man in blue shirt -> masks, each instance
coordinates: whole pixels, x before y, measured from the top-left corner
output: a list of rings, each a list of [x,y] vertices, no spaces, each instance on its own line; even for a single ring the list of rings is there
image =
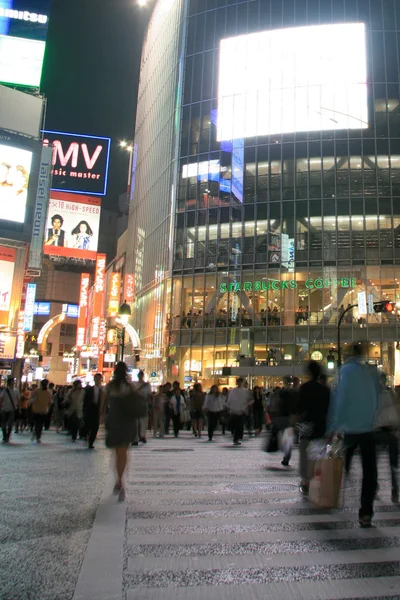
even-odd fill
[[[375,421],[379,403],[380,384],[376,368],[362,362],[362,346],[356,343],[353,347],[353,357],[349,359],[341,369],[338,376],[338,383],[331,400],[328,423],[328,432],[343,434],[346,446],[349,448],[360,447],[363,475],[361,498],[361,506],[359,512],[359,522],[362,527],[370,527],[373,514],[373,506],[377,488],[377,467],[376,446],[374,433]]]

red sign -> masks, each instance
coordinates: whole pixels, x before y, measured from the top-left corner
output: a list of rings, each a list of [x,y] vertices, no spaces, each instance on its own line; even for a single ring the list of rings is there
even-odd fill
[[[127,274],[125,275],[124,296],[124,300],[128,303],[133,303],[134,301],[134,293],[135,279],[135,275],[133,274]]]
[[[90,278],[89,274],[84,273],[81,275],[80,294],[79,313],[77,327],[77,340],[76,344],[79,349],[84,345],[85,345],[87,324],[88,302],[89,292]]]
[[[120,296],[120,291],[121,275],[118,271],[111,274],[110,287],[108,309],[108,317],[114,317],[118,315]]]
[[[104,317],[106,280],[106,255],[98,253],[96,263],[96,269],[93,304],[92,321],[92,325],[91,344],[99,344],[101,321]]]

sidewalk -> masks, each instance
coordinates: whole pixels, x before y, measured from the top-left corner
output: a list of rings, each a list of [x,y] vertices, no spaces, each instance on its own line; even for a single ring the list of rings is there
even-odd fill
[[[339,511],[319,511],[312,508],[298,494],[296,469],[285,469],[280,465],[281,455],[270,456],[261,452],[259,439],[246,440],[240,448],[233,448],[229,438],[217,435],[215,443],[197,439],[185,432],[179,439],[150,439],[147,445],[132,450],[128,478],[128,500],[121,506],[112,494],[113,474],[109,472],[79,577],[73,600],[218,600],[222,599],[271,600],[325,600],[357,598],[367,600],[400,600],[400,507],[391,505],[387,456],[383,457],[380,470],[380,497],[376,506],[375,529],[361,530],[357,523],[358,500],[360,487],[358,458],[351,481],[346,485],[344,509]],[[292,464],[297,467],[296,452]]]

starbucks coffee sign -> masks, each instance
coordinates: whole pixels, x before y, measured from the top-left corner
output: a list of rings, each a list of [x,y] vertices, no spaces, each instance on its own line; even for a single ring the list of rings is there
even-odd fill
[[[304,285],[308,290],[330,288],[334,287],[339,288],[354,288],[357,284],[356,278],[344,278],[338,279],[324,278],[318,278],[314,279],[308,279],[304,282],[298,282],[295,280],[267,280],[251,282],[240,282],[220,283],[220,293],[223,294],[227,292],[256,292],[274,290],[274,291],[285,290],[293,290]]]

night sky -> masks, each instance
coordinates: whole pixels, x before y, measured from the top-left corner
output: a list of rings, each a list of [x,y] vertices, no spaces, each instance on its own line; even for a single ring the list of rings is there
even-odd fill
[[[150,8],[140,9],[134,0],[52,0],[52,4],[41,90],[48,98],[46,128],[55,130],[112,137],[112,147],[110,176],[108,190],[103,206],[110,209],[117,205],[117,195],[126,189],[128,165],[128,153],[120,149],[119,140],[133,138],[142,41],[150,13]]]

